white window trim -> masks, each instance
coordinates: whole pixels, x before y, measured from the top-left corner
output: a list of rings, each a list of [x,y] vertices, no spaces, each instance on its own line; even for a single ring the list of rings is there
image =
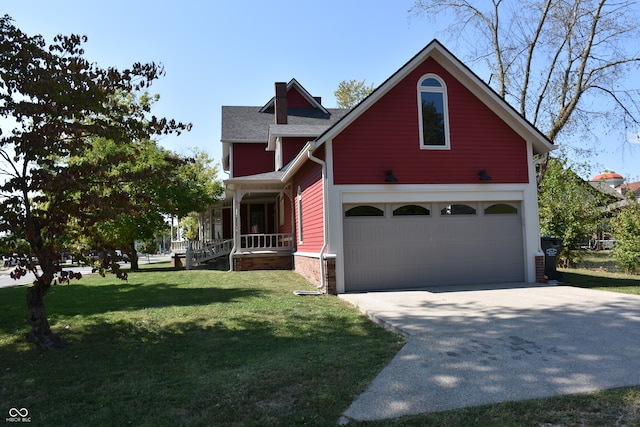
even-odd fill
[[[444,80],[435,74],[429,73],[424,75],[418,80],[417,87],[417,102],[418,112],[420,149],[427,150],[451,150],[449,127],[448,102],[447,89]],[[422,98],[421,93],[426,92],[442,93],[443,97],[444,120],[445,146],[425,145],[423,139],[424,135],[423,130],[422,107]],[[435,87],[431,87],[421,86],[422,81],[429,78],[432,78],[436,80],[441,84],[441,88]]]

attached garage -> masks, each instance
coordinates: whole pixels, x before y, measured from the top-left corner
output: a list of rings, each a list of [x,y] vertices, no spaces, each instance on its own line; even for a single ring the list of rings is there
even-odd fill
[[[345,292],[372,290],[406,289],[432,286],[519,282],[525,280],[523,226],[520,202],[448,202],[389,204],[343,204],[343,231]]]

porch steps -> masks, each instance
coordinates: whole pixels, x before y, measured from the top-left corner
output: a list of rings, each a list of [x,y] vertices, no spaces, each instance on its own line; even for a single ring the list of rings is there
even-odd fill
[[[192,255],[191,260],[192,265],[203,263],[223,257],[227,256],[230,254],[233,247],[233,239],[228,239],[209,243],[200,248],[191,250]]]

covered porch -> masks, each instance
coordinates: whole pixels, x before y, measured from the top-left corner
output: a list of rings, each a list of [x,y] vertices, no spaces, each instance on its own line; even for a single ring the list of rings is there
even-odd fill
[[[282,185],[280,181],[269,183],[229,182],[234,180],[226,181],[227,189],[226,198],[199,214],[199,239],[195,241],[180,240],[172,242],[172,250],[177,259],[184,258],[184,265],[188,270],[195,265],[213,261],[225,264],[228,269],[237,271],[261,269],[292,269],[292,255],[295,250],[295,241],[292,226],[292,203],[290,187]]]

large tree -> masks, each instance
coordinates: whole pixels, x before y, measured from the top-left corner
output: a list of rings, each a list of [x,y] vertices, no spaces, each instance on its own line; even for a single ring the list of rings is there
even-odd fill
[[[542,235],[562,239],[563,247],[560,257],[567,265],[579,258],[581,246],[600,230],[604,219],[604,209],[606,205],[617,200],[616,198],[596,189],[579,177],[572,167],[568,165],[566,160],[550,158],[545,179],[541,183],[538,193],[540,217],[540,230]]]
[[[621,130],[622,139],[637,138],[640,121],[639,88],[624,88],[625,77],[640,65],[639,22],[634,0],[517,0],[416,0],[410,12],[436,23],[445,15],[453,21],[448,30],[455,40],[467,42],[470,53],[469,61],[484,62],[490,73],[488,83],[526,118],[545,133],[553,143],[567,142],[576,131],[583,130],[579,144],[573,148],[585,149],[585,140],[597,123],[605,127],[614,126]],[[540,163],[538,182],[544,175],[548,162],[546,156]]]
[[[164,228],[167,215],[181,217],[195,211],[203,210],[217,199],[223,190],[221,183],[216,179],[217,167],[207,153],[195,149],[187,156],[177,154],[160,147],[153,141],[141,141],[135,144],[119,145],[99,137],[93,141],[87,152],[75,159],[78,163],[97,158],[114,177],[130,177],[119,182],[119,188],[129,194],[134,209],[99,222],[89,229],[85,228],[76,233],[71,243],[82,243],[85,250],[98,250],[102,253],[110,253],[110,260],[116,260],[116,249],[120,249],[128,255],[132,270],[137,270],[138,266],[135,242],[150,239],[160,230]],[[118,163],[108,163],[108,159],[113,157],[121,159]]]
[[[83,44],[88,40],[84,35],[57,36],[49,46],[40,35],[30,36],[15,27],[11,18],[6,15],[0,19],[0,117],[3,121],[0,139],[0,210],[0,230],[26,239],[40,267],[26,261],[18,272],[30,269],[36,276],[34,284],[27,289],[28,322],[32,327],[27,339],[46,349],[64,345],[58,336],[52,333],[45,312],[44,297],[61,272],[56,253],[70,226],[69,218],[74,218],[81,229],[120,215],[135,212],[134,197],[122,189],[119,184],[133,177],[112,175],[110,166],[125,160],[117,156],[75,162],[98,137],[122,146],[150,140],[156,135],[181,132],[190,126],[150,115],[150,103],[140,101],[143,97],[123,96],[145,90],[163,74],[163,68],[155,63],[135,63],[130,69],[102,68],[84,58]]]

